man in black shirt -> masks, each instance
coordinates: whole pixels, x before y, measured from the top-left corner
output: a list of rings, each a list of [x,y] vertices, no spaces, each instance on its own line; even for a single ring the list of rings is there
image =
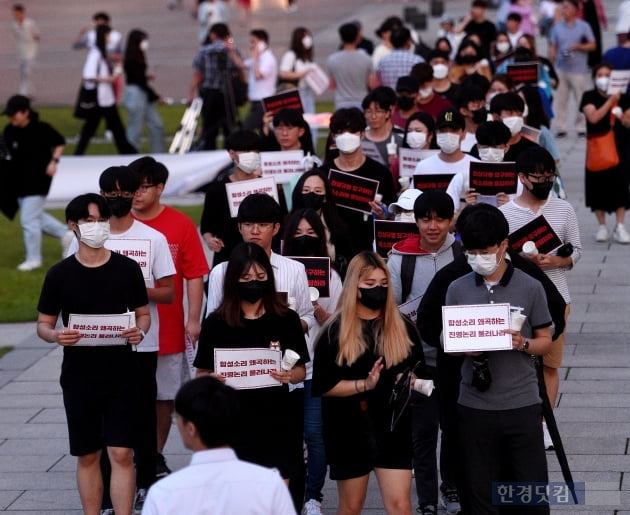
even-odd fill
[[[524,123],[523,121],[524,103],[522,99],[517,93],[508,92],[494,96],[491,101],[490,106],[490,111],[494,119],[502,122],[510,129],[511,137],[508,143],[509,147],[504,156],[504,161],[516,161],[517,156],[524,150],[533,146],[538,147],[537,143],[523,137],[520,133]]]

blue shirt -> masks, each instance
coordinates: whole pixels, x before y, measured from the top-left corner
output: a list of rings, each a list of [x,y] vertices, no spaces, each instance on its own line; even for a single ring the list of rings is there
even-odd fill
[[[550,43],[556,45],[557,50],[555,64],[558,70],[569,73],[577,73],[584,74],[588,73],[588,52],[583,51],[569,50],[573,45],[596,41],[590,25],[581,19],[575,19],[571,25],[568,25],[564,19],[553,26],[550,36]]]

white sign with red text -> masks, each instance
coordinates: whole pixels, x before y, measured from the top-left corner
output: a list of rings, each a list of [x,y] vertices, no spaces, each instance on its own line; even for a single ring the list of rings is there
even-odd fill
[[[81,331],[81,339],[73,346],[102,346],[127,345],[127,339],[121,336],[123,331],[136,326],[135,316],[135,312],[128,312],[120,314],[69,314],[68,329],[77,330]]]
[[[226,384],[236,389],[251,389],[278,386],[282,383],[270,376],[270,371],[280,371],[282,353],[281,349],[259,348],[234,349],[230,348],[214,348],[214,358],[215,372],[226,378]]]
[[[510,330],[510,303],[498,303],[494,304],[466,305],[442,306],[443,322],[443,343],[445,352],[468,352],[506,350],[512,350],[512,342],[511,335],[505,331]]]
[[[231,218],[236,218],[238,213],[238,209],[242,201],[249,195],[255,193],[266,193],[275,199],[279,203],[278,189],[274,177],[264,178],[232,182],[226,183],[226,189]]]
[[[152,279],[152,274],[151,265],[152,261],[151,250],[151,240],[147,239],[119,239],[110,236],[106,242],[105,247],[112,251],[126,256],[136,261],[141,268],[144,280],[148,281]]]

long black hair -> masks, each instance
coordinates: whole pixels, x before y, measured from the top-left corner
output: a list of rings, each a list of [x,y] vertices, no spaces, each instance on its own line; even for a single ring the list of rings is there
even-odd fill
[[[128,64],[137,65],[139,64],[146,67],[146,58],[144,52],[140,47],[141,42],[148,37],[147,33],[139,29],[133,29],[129,33],[125,50],[124,61],[125,69]]]
[[[107,60],[108,58],[107,54],[106,35],[110,33],[112,29],[107,25],[97,25],[96,30],[96,46],[99,50],[103,58],[107,62],[111,72],[111,68]]]
[[[295,238],[295,234],[300,223],[304,219],[311,227],[319,240],[319,246],[316,251],[312,256],[303,256],[306,257],[329,257],[326,244],[326,235],[324,226],[320,218],[314,210],[310,209],[299,209],[291,213],[288,218],[284,229],[283,244],[283,255],[290,256],[301,256],[294,242]]]

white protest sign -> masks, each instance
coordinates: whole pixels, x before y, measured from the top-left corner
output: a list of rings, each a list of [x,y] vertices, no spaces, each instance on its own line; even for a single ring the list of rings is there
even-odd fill
[[[278,177],[278,182],[282,182],[287,179],[283,176],[290,175],[289,179],[296,174],[302,174],[305,170],[303,161],[304,155],[303,150],[296,150],[292,151],[260,152],[261,164],[261,168],[263,173],[263,177]]]
[[[129,312],[120,314],[69,314],[68,329],[77,330],[81,332],[81,339],[73,346],[101,346],[126,345],[128,340],[120,335],[125,329],[135,327],[135,312]]]
[[[609,96],[618,92],[625,93],[628,87],[630,80],[630,70],[612,70],[611,72],[607,93]]]
[[[270,371],[280,371],[282,353],[281,349],[259,348],[234,349],[230,348],[214,348],[214,371],[226,377],[226,384],[236,389],[250,389],[278,386],[282,383],[270,376]]]
[[[510,329],[510,303],[497,303],[495,304],[442,306],[443,322],[443,339],[445,352],[467,352],[505,350],[512,350],[511,334],[505,332]]]
[[[144,280],[148,281],[152,279],[152,271],[151,266],[152,262],[151,249],[151,240],[147,239],[118,239],[110,236],[106,242],[105,247],[112,251],[126,256],[136,261],[141,268]]]
[[[419,162],[435,154],[440,151],[438,150],[418,149],[402,148],[399,149],[399,175],[402,177],[413,177],[416,166]]]
[[[422,299],[422,295],[414,298],[402,304],[398,305],[398,309],[402,314],[407,316],[415,323],[417,320],[417,312],[421,299]]]
[[[253,193],[265,193],[271,195],[279,204],[279,197],[276,183],[273,177],[231,182],[226,183],[226,189],[231,218],[235,218],[238,213],[238,209],[242,201],[249,195]]]

